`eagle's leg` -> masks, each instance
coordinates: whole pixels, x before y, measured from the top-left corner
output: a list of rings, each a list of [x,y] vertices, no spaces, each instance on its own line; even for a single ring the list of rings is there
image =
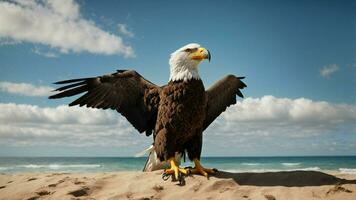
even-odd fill
[[[213,174],[217,172],[217,169],[204,168],[201,164],[199,160],[200,159],[193,159],[195,166],[195,167],[191,169],[191,173],[198,174],[200,174],[206,177],[208,177],[209,174]]]
[[[175,159],[175,157],[173,157],[169,159],[169,162],[171,167],[170,169],[166,169],[165,172],[166,174],[170,174],[174,175],[175,179],[175,180],[179,180],[180,178],[181,173],[187,175],[188,175],[189,171],[185,169],[179,167],[179,165],[177,165],[177,163]]]

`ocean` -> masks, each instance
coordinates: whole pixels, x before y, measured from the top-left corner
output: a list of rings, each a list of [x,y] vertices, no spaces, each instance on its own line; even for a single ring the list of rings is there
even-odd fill
[[[342,173],[351,173],[356,174],[356,156],[308,156],[304,157],[300,156],[298,157],[206,157],[202,158],[202,164],[206,167],[218,168],[216,169],[232,172],[265,172],[282,171],[303,170],[326,171],[334,171]],[[130,157],[0,157],[0,173],[44,172],[103,172],[126,171],[141,171],[146,161],[145,157],[136,158]],[[182,166],[192,166],[192,162],[182,162]]]

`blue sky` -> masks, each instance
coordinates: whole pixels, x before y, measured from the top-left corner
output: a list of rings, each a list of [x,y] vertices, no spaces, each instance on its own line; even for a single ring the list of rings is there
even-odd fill
[[[203,155],[302,155],[355,154],[356,142],[356,3],[352,1],[334,1],[225,1],[63,1],[59,4],[54,1],[0,2],[0,22],[5,25],[0,30],[0,87],[0,102],[9,114],[0,118],[2,128],[0,135],[6,143],[0,146],[0,155],[109,155],[130,156],[150,143],[151,139],[134,133],[122,117],[107,114],[108,119],[120,120],[107,126],[128,128],[127,142],[138,141],[133,148],[120,143],[111,144],[116,148],[103,148],[107,145],[84,145],[93,142],[90,137],[81,144],[64,145],[69,142],[50,144],[45,142],[58,133],[50,133],[58,124],[46,114],[36,121],[31,121],[31,117],[18,122],[16,111],[20,112],[24,109],[32,115],[39,116],[33,110],[44,113],[47,107],[58,118],[58,106],[69,103],[71,99],[53,101],[46,98],[46,93],[32,94],[15,84],[23,83],[38,89],[42,87],[54,87],[51,83],[62,79],[100,75],[120,69],[134,69],[151,81],[161,85],[166,83],[169,77],[168,59],[171,52],[188,43],[197,42],[211,51],[212,59],[210,63],[201,63],[200,75],[207,87],[227,74],[245,76],[248,87],[243,92],[247,98],[223,116],[207,131]],[[226,143],[222,140],[223,132],[237,140]],[[33,17],[33,21],[20,21],[27,14]],[[105,135],[104,141],[111,141],[111,135]],[[36,8],[52,12],[36,12]],[[42,29],[35,26],[35,22],[43,25]],[[59,19],[58,25],[49,21]],[[18,109],[19,105],[25,105],[30,107]],[[70,125],[80,131],[81,126]],[[257,107],[263,110],[248,111]],[[12,134],[10,130],[22,130]],[[86,28],[94,32],[85,33]],[[9,108],[9,103],[16,106]],[[63,132],[71,130],[63,128]]]

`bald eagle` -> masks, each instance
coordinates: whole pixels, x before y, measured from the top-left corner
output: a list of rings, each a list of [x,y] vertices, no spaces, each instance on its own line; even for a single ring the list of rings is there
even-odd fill
[[[54,84],[67,84],[55,90],[60,92],[48,98],[53,99],[67,97],[87,92],[83,95],[68,105],[71,106],[77,105],[103,109],[113,109],[120,113],[141,133],[145,132],[148,137],[153,133],[153,154],[159,161],[168,163],[170,167],[164,171],[178,181],[182,174],[195,173],[207,176],[216,170],[203,167],[200,162],[202,145],[203,131],[229,106],[236,103],[236,95],[243,97],[241,91],[246,85],[240,80],[245,77],[237,77],[233,75],[229,75],[222,79],[206,90],[198,72],[198,65],[205,59],[211,60],[210,52],[195,42],[184,46],[172,53],[169,61],[170,69],[169,83],[163,86],[158,86],[145,79],[135,71],[129,70],[119,70],[115,73],[96,77],[75,79],[60,81]],[[176,153],[183,154],[187,153],[189,159],[193,161],[195,166],[189,170],[179,167],[179,161],[176,157]]]

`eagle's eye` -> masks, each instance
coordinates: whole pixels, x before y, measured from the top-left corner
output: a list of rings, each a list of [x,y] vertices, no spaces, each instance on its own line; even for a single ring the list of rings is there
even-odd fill
[[[191,53],[194,52],[198,50],[198,48],[188,48],[183,51],[187,52]]]

